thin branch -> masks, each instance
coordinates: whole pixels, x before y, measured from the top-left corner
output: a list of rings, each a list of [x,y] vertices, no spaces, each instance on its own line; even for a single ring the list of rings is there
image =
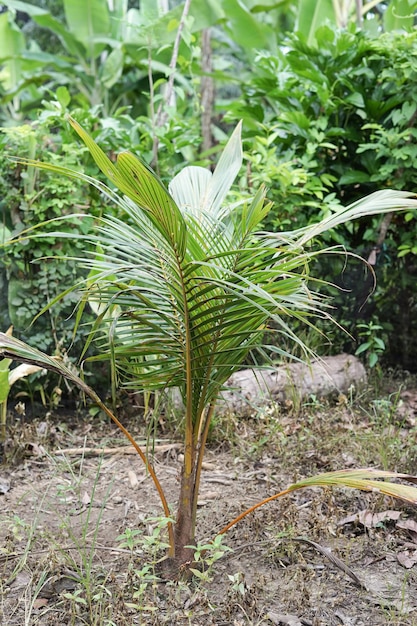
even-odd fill
[[[168,114],[166,109],[170,104],[173,96],[175,75],[183,29],[184,29],[186,19],[188,15],[191,4],[191,0],[185,0],[181,19],[178,28],[174,44],[171,58],[169,66],[170,71],[164,99],[159,105],[156,117],[156,128],[159,128],[163,126],[167,120]],[[159,142],[158,137],[154,134],[153,151],[153,163],[157,163],[157,155]]]
[[[358,28],[362,28],[363,24],[363,7],[362,0],[356,0],[356,16],[357,24]]]
[[[210,29],[205,29],[202,33],[202,57],[201,68],[203,74],[201,80],[201,119],[202,141],[202,149],[204,153],[211,148],[213,143],[211,129],[211,124],[213,112],[214,96],[214,81],[211,75],[212,71],[212,58],[211,35]]]
[[[244,511],[236,517],[218,532],[216,536],[224,534],[231,528],[245,517],[257,509],[266,504],[290,493],[294,490],[292,486],[259,502]]]
[[[164,104],[166,108],[169,105],[172,98],[174,86],[175,73],[179,52],[179,48],[186,19],[188,15],[191,4],[191,0],[185,0],[182,16],[179,24],[169,67],[170,69],[170,73],[164,100],[160,104],[158,109],[156,123],[157,127],[161,127],[165,122],[167,117],[167,113],[164,109]]]
[[[59,449],[53,452],[54,455],[58,455],[75,456],[79,455],[90,456],[113,455],[117,454],[130,455],[137,454],[137,449],[131,445],[129,446],[103,447],[80,447],[63,449]],[[175,449],[180,449],[184,446],[179,443],[171,443],[152,446],[152,450],[156,452],[161,452],[163,453]],[[148,452],[146,446],[140,446],[144,453]]]

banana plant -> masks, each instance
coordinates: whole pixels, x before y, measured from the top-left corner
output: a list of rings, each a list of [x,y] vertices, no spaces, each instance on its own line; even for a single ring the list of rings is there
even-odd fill
[[[29,109],[33,108],[33,102],[43,98],[45,85],[54,90],[59,86],[65,86],[88,103],[90,107],[101,105],[104,111],[109,114],[117,110],[121,101],[137,82],[150,72],[161,73],[168,77],[173,73],[169,64],[170,54],[169,49],[174,45],[177,27],[180,22],[184,3],[176,3],[171,9],[163,10],[162,4],[154,0],[141,0],[138,7],[129,7],[128,0],[65,0],[59,3],[63,10],[62,18],[55,17],[44,2],[45,8],[24,0],[5,0],[0,3],[7,10],[0,14],[0,65],[4,66],[0,76],[0,85],[5,91],[0,103],[9,105],[10,114],[17,118],[23,104]],[[209,27],[224,17],[220,0],[193,0],[190,12],[190,31],[195,33]],[[31,40],[25,41],[25,35],[16,22],[16,12],[25,14],[38,26],[49,31],[59,42],[57,51],[52,54],[48,50],[34,49]],[[177,74],[176,78],[189,90],[190,82]],[[122,80],[129,73],[129,80]]]
[[[98,316],[85,347],[83,358],[91,342],[96,340],[99,352],[92,360],[110,359],[116,385],[140,391],[179,389],[184,405],[182,424],[184,455],[176,517],[168,526],[170,548],[168,558],[177,573],[192,560],[196,536],[197,501],[206,442],[218,395],[228,379],[254,350],[267,351],[265,336],[275,335],[271,350],[280,355],[290,356],[282,346],[292,340],[309,356],[309,350],[292,331],[288,322],[295,317],[312,325],[315,316],[328,315],[325,304],[314,291],[314,280],[310,273],[310,263],[320,252],[309,244],[329,229],[361,216],[417,207],[417,200],[406,192],[385,191],[376,193],[346,208],[339,209],[320,222],[294,232],[278,233],[261,231],[262,223],[271,207],[262,186],[253,199],[228,204],[226,197],[242,165],[241,124],[233,132],[213,172],[194,166],[184,168],[166,189],[149,167],[130,152],[122,152],[114,164],[75,120],[69,118],[70,124],[85,143],[98,166],[111,182],[112,187],[78,172],[53,165],[29,162],[33,165],[84,181],[94,186],[119,207],[119,217],[104,216],[97,222],[93,235],[70,234],[85,241],[93,251],[77,261],[87,270],[88,278],[73,289],[83,290],[77,314],[78,323],[87,303],[91,301]],[[53,370],[70,379],[103,409],[131,441],[146,464],[157,489],[166,515],[170,515],[167,500],[150,460],[115,416],[72,369],[18,340],[0,333],[0,357],[21,361]],[[376,490],[417,503],[417,488],[379,480],[395,475],[367,469],[332,473],[300,481],[275,496],[279,497],[306,486],[341,485],[367,490]],[[42,236],[42,224],[33,233],[22,233],[19,237]],[[253,507],[223,528],[223,533],[242,517],[252,511]]]

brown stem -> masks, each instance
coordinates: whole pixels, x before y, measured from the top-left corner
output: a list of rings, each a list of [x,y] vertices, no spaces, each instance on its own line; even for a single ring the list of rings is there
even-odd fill
[[[235,518],[217,533],[217,536],[224,534],[231,528],[245,517],[260,507],[270,502],[288,494],[294,491],[294,487],[290,487],[285,490],[280,492],[261,501],[257,503],[248,509],[243,512]]]
[[[139,455],[150,475],[158,492],[163,508],[165,515],[168,519],[171,515],[167,501],[163,490],[152,464],[149,463],[149,460],[128,430],[124,427],[115,415],[110,411],[93,390],[89,389],[90,393],[89,394],[92,400],[105,412],[121,431],[129,441]],[[172,523],[168,521],[167,529],[168,529],[170,549],[169,550],[169,556],[173,556],[175,543]]]
[[[195,541],[194,532],[194,526],[192,517],[195,479],[194,467],[190,474],[186,470],[184,461],[178,505],[177,517],[174,529],[175,541],[175,548],[174,552],[175,560],[178,566],[184,565],[188,561],[192,560],[193,554],[193,550],[185,546],[194,545]]]
[[[204,457],[205,449],[209,428],[214,411],[215,404],[211,404],[208,409],[201,437],[199,437],[199,447],[195,472],[194,483],[194,490],[192,506],[192,513],[193,535],[195,532],[198,499],[203,461]]]
[[[378,238],[368,257],[368,263],[372,266],[376,265],[377,260],[377,256],[380,254],[382,245],[385,239],[391,222],[394,214],[393,212],[389,212],[385,214],[383,219],[379,227],[379,231]]]
[[[195,545],[195,532],[197,508],[198,497],[204,452],[211,420],[214,410],[214,404],[210,404],[205,418],[203,430],[197,437],[198,445],[198,452],[196,460],[196,447],[194,437],[190,451],[189,460],[192,464],[191,469],[185,457],[181,482],[181,487],[178,508],[177,518],[175,526],[175,559],[178,565],[180,566],[192,560],[193,556],[193,550],[185,546]]]

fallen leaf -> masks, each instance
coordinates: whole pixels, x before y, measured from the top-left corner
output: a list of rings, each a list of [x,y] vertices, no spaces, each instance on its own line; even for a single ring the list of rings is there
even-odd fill
[[[46,606],[48,606],[47,605],[49,601],[47,598],[36,598],[33,603],[33,607],[35,610],[40,609]]]
[[[284,614],[276,613],[271,611],[267,613],[267,619],[277,626],[283,625],[288,626],[302,626],[302,623],[298,617],[294,615],[288,614]]]
[[[408,569],[412,568],[417,562],[417,550],[408,550],[400,552],[397,555],[397,559],[400,564],[404,567]]]
[[[10,487],[11,485],[9,480],[5,478],[0,477],[0,494],[4,494],[8,492],[10,489]]]
[[[412,548],[413,546],[417,544],[417,530],[414,530],[415,522],[409,525],[405,526],[399,525],[399,521],[395,527],[401,530],[406,530],[408,533],[408,538],[410,541],[406,543],[412,544],[404,547],[408,547]],[[407,520],[411,522],[413,521],[411,520]]]
[[[366,579],[366,585],[370,594],[366,597],[373,603],[387,608],[399,610],[402,616],[414,611],[415,607],[414,602],[409,601],[404,592],[404,585],[403,581],[396,581],[385,573],[379,572],[369,568],[363,574]]]
[[[355,514],[346,517],[339,521],[338,525],[340,526],[353,523],[354,524],[360,524],[367,528],[374,528],[385,522],[398,520],[401,515],[401,511],[388,510],[378,513],[373,513],[368,510],[362,510]]]
[[[137,487],[139,483],[138,477],[134,471],[130,469],[130,470],[127,472],[130,484],[133,489]]]
[[[364,584],[353,571],[351,568],[350,568],[342,561],[339,558],[332,554],[330,549],[326,548],[315,542],[303,537],[297,537],[292,540],[302,542],[314,548],[318,551],[324,556],[328,558],[333,564],[344,572],[354,581],[356,585],[362,588],[366,588]]]
[[[13,580],[9,585],[18,588],[26,588],[31,584],[32,580],[31,575],[26,571],[22,571],[18,572]]]
[[[417,522],[413,520],[409,519],[405,520],[399,520],[396,524],[396,528],[412,531],[412,532],[417,533]]]

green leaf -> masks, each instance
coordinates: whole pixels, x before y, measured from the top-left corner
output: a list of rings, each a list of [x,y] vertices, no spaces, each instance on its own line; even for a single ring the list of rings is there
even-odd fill
[[[34,21],[41,26],[50,30],[59,37],[63,44],[70,53],[80,57],[84,56],[82,47],[74,35],[67,30],[69,29],[57,20],[47,11],[31,4],[27,2],[23,2],[19,0],[3,0],[3,4],[8,7],[27,14],[31,16]]]
[[[370,344],[371,343],[367,342],[360,345],[355,352],[355,356],[356,354],[358,356],[368,350],[370,346]]]
[[[88,52],[90,57],[95,58],[104,49],[104,45],[96,43],[101,36],[107,36],[110,30],[110,23],[108,5],[107,0],[64,0],[64,10],[70,33],[80,41]]]
[[[65,86],[61,86],[57,88],[56,92],[56,96],[58,101],[61,105],[62,109],[65,110],[68,106],[71,100],[71,97],[68,90]]]
[[[222,0],[192,0],[190,7],[190,15],[193,19],[192,31],[199,31],[214,25],[226,17],[225,9]]]
[[[364,108],[365,104],[364,99],[361,93],[357,92],[349,94],[345,99],[345,102],[349,102],[348,103],[353,105],[358,108]]]
[[[10,387],[8,377],[9,377],[9,373],[8,368],[6,369],[0,369],[0,404],[6,402],[10,391]]]
[[[318,223],[312,224],[307,227],[294,231],[290,234],[291,238],[296,237],[299,233],[298,245],[303,246],[314,238],[341,224],[347,223],[354,219],[358,219],[363,216],[368,215],[375,215],[393,211],[404,210],[411,208],[417,209],[417,201],[413,192],[397,191],[388,189],[383,191],[379,191],[369,195],[355,202],[346,208],[342,207]]]
[[[416,6],[416,2],[409,2],[409,0],[390,0],[388,5],[383,14],[384,27],[386,31],[401,30],[411,31],[414,25],[414,13]]]
[[[0,361],[3,359],[10,359],[36,366],[42,369],[47,369],[55,372],[70,380],[90,397],[95,398],[96,394],[78,377],[74,370],[69,368],[61,362],[20,341],[13,337],[9,336],[4,333],[0,333]]]
[[[121,153],[117,159],[117,165],[114,165],[97,144],[75,120],[69,117],[69,122],[87,146],[101,171],[115,184],[118,189],[141,207],[148,212],[151,218],[160,230],[176,249],[179,255],[183,256],[185,249],[185,242],[186,230],[185,223],[175,202],[152,170],[136,156],[128,152]]]
[[[226,145],[217,164],[213,174],[204,168],[193,166],[184,168],[171,182],[169,186],[169,191],[178,206],[182,209],[190,210],[196,215],[206,211],[210,212],[217,217],[227,194],[240,170],[243,158],[241,144],[241,123],[239,123]]]
[[[374,337],[373,340],[376,346],[381,350],[385,350],[385,345],[384,341],[380,338],[378,337]]]
[[[310,46],[315,43],[315,36],[317,29],[323,25],[326,20],[329,20],[334,23],[335,21],[335,14],[332,0],[298,0],[298,13],[297,17],[296,30],[304,36]]]
[[[6,371],[8,372],[10,367],[11,361],[10,359],[4,359],[0,361],[0,371]]]
[[[268,48],[273,31],[267,24],[257,20],[250,12],[244,4],[238,0],[223,0],[223,8],[227,19],[230,23],[234,41],[245,49],[248,50],[248,41],[251,49],[260,48]]]
[[[11,239],[11,232],[4,224],[0,224],[0,245],[4,245],[3,244]]]
[[[410,248],[407,245],[407,247],[401,250],[400,250],[397,255],[399,259],[405,256],[411,252]]]
[[[263,4],[257,4],[253,5],[251,9],[251,13],[255,14],[257,13],[273,11],[274,10],[281,7],[286,4],[289,4],[291,0],[271,0],[267,1],[267,2]]]
[[[124,41],[123,33],[125,26],[125,21],[127,17],[128,7],[128,0],[113,0],[111,5],[108,6],[112,6],[110,14],[110,30],[112,38],[118,41]]]
[[[124,65],[124,54],[122,48],[115,48],[109,55],[106,59],[101,69],[101,79],[106,88],[110,89],[112,86],[118,82],[122,74]]]
[[[342,185],[348,185],[353,184],[364,183],[369,182],[370,178],[369,174],[367,172],[356,170],[351,170],[346,172],[340,177],[339,182]]]
[[[4,68],[1,81],[5,90],[15,90],[21,79],[21,61],[19,58],[25,47],[24,37],[17,25],[11,19],[11,13],[5,12],[0,15],[0,59],[7,58],[7,60],[3,62]]]

